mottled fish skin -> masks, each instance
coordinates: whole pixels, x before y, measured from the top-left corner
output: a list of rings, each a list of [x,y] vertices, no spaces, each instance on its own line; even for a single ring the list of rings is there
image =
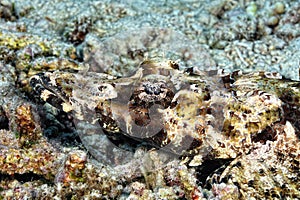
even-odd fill
[[[299,82],[285,79],[276,73],[261,72],[245,74],[238,72],[227,74],[221,70],[206,72],[191,68],[179,71],[177,63],[171,61],[165,62],[144,61],[132,77],[118,78],[106,74],[89,72],[84,74],[59,71],[41,73],[31,77],[30,83],[35,93],[44,101],[66,112],[73,112],[75,118],[82,120],[87,118],[91,121],[98,121],[105,133],[113,140],[123,136],[128,139],[145,143],[156,148],[160,148],[185,157],[191,157],[190,165],[195,166],[200,165],[204,157],[208,155],[218,158],[234,158],[243,153],[250,151],[253,143],[257,142],[266,129],[271,127],[276,123],[288,120],[299,130],[299,123],[297,119],[300,107],[299,98]]]

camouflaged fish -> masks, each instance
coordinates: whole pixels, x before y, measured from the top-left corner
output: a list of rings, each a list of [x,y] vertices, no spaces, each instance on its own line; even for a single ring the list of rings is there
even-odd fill
[[[244,74],[237,72],[226,74],[222,70],[206,72],[191,68],[184,70],[180,70],[177,64],[171,61],[163,62],[144,61],[134,75],[129,77],[117,78],[107,74],[90,72],[82,74],[59,71],[41,73],[31,77],[30,83],[34,91],[41,99],[66,112],[72,113],[76,119],[97,122],[101,125],[103,132],[113,141],[127,140],[145,144],[157,148],[161,148],[165,150],[184,157],[192,157],[189,165],[194,166],[200,165],[204,156],[211,155],[216,158],[234,158],[243,153],[250,151],[252,143],[268,139],[269,131],[275,123],[283,123],[287,120],[291,122],[297,131],[300,127],[298,119],[300,115],[299,90],[300,82],[285,79],[276,73],[259,72]]]

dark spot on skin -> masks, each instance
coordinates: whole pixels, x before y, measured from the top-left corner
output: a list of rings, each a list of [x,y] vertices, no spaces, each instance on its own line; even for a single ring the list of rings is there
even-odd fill
[[[242,113],[243,120],[246,120],[247,116],[245,113]]]
[[[263,169],[259,169],[259,174],[262,175],[264,174],[264,170]]]
[[[193,139],[191,144],[190,145],[189,149],[187,150],[191,150],[196,148],[202,145],[203,142],[201,140]]]
[[[98,90],[102,92],[103,91],[108,87],[102,85],[98,87]]]
[[[267,142],[265,141],[273,141],[277,138],[275,138],[276,134],[276,131],[274,130],[278,130],[282,129],[282,125],[281,127],[280,123],[275,123],[272,127],[270,126],[267,127],[259,133],[257,134],[252,135],[251,138],[253,142],[260,142],[264,144]]]
[[[248,187],[253,187],[254,189],[254,180],[250,180],[249,182],[248,180]]]
[[[234,168],[234,166],[238,167],[238,168],[242,166],[240,161],[236,162],[233,166]]]
[[[212,114],[212,110],[214,110],[210,107],[209,106],[206,110],[207,115],[208,114]]]
[[[270,170],[272,173],[276,172],[276,169],[273,167],[271,167]]]
[[[204,101],[207,101],[211,99],[211,97],[209,93],[206,93],[203,98]]]
[[[287,188],[287,185],[285,183],[281,185],[281,189],[283,189]]]
[[[246,114],[250,114],[251,112],[251,110],[246,110],[244,111]]]
[[[198,108],[197,110],[197,114],[195,115],[205,115],[207,112],[205,108]]]
[[[233,182],[234,185],[238,187],[238,188],[240,191],[241,187],[239,183],[240,182]]]

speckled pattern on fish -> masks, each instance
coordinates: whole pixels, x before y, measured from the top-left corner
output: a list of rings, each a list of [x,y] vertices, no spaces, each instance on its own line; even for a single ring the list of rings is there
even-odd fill
[[[298,131],[299,127],[298,120],[290,116],[299,109],[299,82],[286,80],[276,73],[257,72],[243,75],[239,72],[227,74],[219,70],[207,72],[199,71],[195,68],[190,68],[184,71],[178,70],[178,66],[174,61],[160,62],[144,61],[133,76],[124,78],[116,78],[106,74],[90,72],[86,74],[64,72],[60,71],[42,73],[32,77],[30,81],[31,85],[40,98],[54,106],[66,112],[72,112],[77,119],[82,120],[91,114],[94,121],[98,121],[109,138],[116,141],[123,140],[138,142],[166,150],[179,155],[191,166],[199,166],[208,154],[216,158],[235,158],[240,155],[251,151],[254,143],[270,137],[268,130],[278,123],[283,123],[288,119]]]

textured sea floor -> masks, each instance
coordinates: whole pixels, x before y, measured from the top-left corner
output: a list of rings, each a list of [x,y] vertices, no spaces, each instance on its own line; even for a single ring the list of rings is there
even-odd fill
[[[39,73],[57,71],[82,75],[88,81],[98,77],[87,74],[106,73],[115,77],[128,77],[134,74],[144,60],[154,60],[162,63],[166,60],[173,60],[180,70],[192,67],[199,70],[207,70],[224,69],[226,73],[240,70],[245,73],[262,71],[278,72],[284,77],[295,81],[299,80],[300,54],[300,1],[265,0],[261,1],[239,0],[202,0],[163,1],[123,0],[119,1],[53,0],[0,0],[0,130],[0,199],[265,199],[300,199],[299,170],[300,151],[299,144],[299,95],[298,90],[292,94],[295,110],[289,119],[262,132],[274,132],[272,139],[262,138],[263,142],[256,142],[250,151],[230,157],[214,159],[206,159],[195,167],[187,164],[177,157],[170,159],[165,152],[143,147],[138,148],[133,152],[119,151],[109,146],[106,137],[83,139],[78,132],[84,130],[89,133],[100,131],[88,123],[78,123],[75,117],[65,112],[43,102],[46,98],[37,99],[29,83],[31,77]],[[91,91],[82,89],[82,96],[91,97]],[[114,155],[115,160],[111,160],[110,154]],[[123,162],[127,155],[129,161]]]

